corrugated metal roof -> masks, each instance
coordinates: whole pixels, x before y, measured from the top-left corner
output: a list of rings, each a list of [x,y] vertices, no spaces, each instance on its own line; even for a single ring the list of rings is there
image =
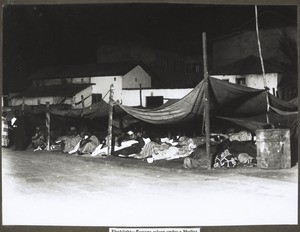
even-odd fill
[[[67,84],[65,85],[58,85],[46,86],[32,87],[29,89],[13,97],[13,98],[32,97],[47,97],[51,96],[66,97],[72,97],[79,92],[94,84]]]
[[[140,65],[136,63],[101,63],[97,64],[93,64],[73,65],[67,65],[51,67],[45,68],[38,71],[31,76],[30,75],[30,79],[34,80],[43,79],[48,79],[67,78],[86,77],[109,76],[116,76],[120,75],[123,76],[138,65]]]

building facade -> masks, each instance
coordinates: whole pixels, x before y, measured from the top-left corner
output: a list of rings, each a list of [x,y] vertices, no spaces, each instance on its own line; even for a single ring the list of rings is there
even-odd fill
[[[103,99],[104,101],[109,102],[109,91],[112,84],[114,87],[114,101],[122,101],[122,89],[147,88],[151,88],[151,76],[139,65],[126,65],[110,64],[108,65],[85,65],[81,67],[76,66],[76,69],[82,71],[76,71],[74,66],[54,68],[42,70],[33,75],[33,83],[32,87],[22,93],[12,97],[10,100],[12,106],[23,104],[29,105],[50,104],[65,104],[69,105],[73,108],[79,108],[86,107]]]
[[[281,79],[281,75],[277,73],[267,73],[264,77],[262,74],[258,74],[238,75],[212,75],[211,77],[215,78],[232,83],[241,85],[257,89],[264,89],[266,84],[266,87],[270,88],[269,89],[269,93],[279,98],[282,94],[278,85]],[[265,77],[265,82],[264,80]]]
[[[202,61],[200,57],[192,57],[173,52],[161,50],[144,45],[137,42],[130,42],[121,42],[116,45],[104,44],[98,47],[97,54],[97,62],[101,63],[106,62],[114,62],[137,61],[142,63],[149,68],[153,83],[153,87],[175,88],[188,86],[193,87],[202,80]]]
[[[264,12],[258,16],[259,33],[263,60],[268,78],[276,73],[281,81],[275,80],[271,83],[278,82],[276,87],[272,83],[271,94],[274,87],[278,92],[278,96],[285,100],[290,100],[298,95],[297,90],[298,77],[297,66],[297,26],[296,21],[270,12]],[[250,76],[262,74],[262,70],[259,57],[258,44],[254,18],[233,33],[217,38],[212,41],[213,52],[212,53],[213,71],[210,73],[226,75],[247,75],[248,81],[251,82]],[[255,85],[248,83],[247,85],[255,87]],[[263,80],[258,78],[256,81],[260,82]]]

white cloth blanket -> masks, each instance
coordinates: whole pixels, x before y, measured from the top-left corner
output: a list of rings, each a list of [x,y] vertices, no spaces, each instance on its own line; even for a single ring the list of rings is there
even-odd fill
[[[121,143],[121,146],[116,146],[114,147],[114,151],[117,151],[127,147],[129,147],[134,144],[139,142],[135,140],[127,140],[129,141],[125,141]],[[108,151],[107,146],[106,146],[102,148],[101,149],[102,145],[103,144],[99,145],[91,155],[92,156],[103,155],[107,155],[107,149]]]

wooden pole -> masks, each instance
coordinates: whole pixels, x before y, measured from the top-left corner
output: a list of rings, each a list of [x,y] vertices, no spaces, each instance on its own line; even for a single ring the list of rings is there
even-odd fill
[[[142,106],[142,84],[140,82],[140,106]]]
[[[51,121],[50,114],[50,109],[49,102],[46,102],[46,108],[47,106],[46,113],[46,121],[47,137],[47,145],[46,149],[49,150],[50,150],[50,119]]]
[[[22,114],[24,114],[25,106],[25,98],[23,95],[22,102],[22,109],[21,107]]]
[[[205,121],[205,125],[206,143],[206,152],[208,161],[207,168],[209,171],[211,168],[212,164],[210,150],[210,120],[209,97],[209,87],[208,82],[209,82],[208,78],[209,78],[208,74],[207,61],[206,40],[206,33],[204,32],[202,33],[203,51],[203,61],[204,75],[205,87],[204,85],[205,93],[204,112]]]
[[[81,99],[82,107],[81,117],[85,116],[84,115],[84,108],[85,106],[84,101],[84,97],[85,96],[81,95]]]
[[[82,108],[86,107],[85,106],[84,101],[84,97],[85,96],[81,95],[81,98]]]
[[[109,105],[109,109],[108,126],[108,155],[111,155],[112,149],[112,128],[113,112],[113,100],[114,90],[114,86],[112,83],[110,87]]]
[[[270,109],[269,105],[268,88],[266,82],[265,74],[265,70],[264,63],[262,55],[260,39],[259,33],[258,22],[258,18],[257,5],[255,5],[255,13],[256,31],[258,47],[259,55],[261,63],[262,70],[263,76],[264,87],[266,91],[266,99],[267,105],[266,120],[268,124],[269,122],[269,113]]]

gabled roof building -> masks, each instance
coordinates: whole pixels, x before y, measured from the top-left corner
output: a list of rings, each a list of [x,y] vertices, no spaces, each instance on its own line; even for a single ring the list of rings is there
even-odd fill
[[[59,66],[46,68],[38,71],[30,77],[32,84],[31,88],[11,98],[11,106],[18,105],[24,103],[27,105],[36,105],[49,103],[50,104],[69,104],[73,108],[80,108],[88,106],[101,100],[109,101],[109,97],[108,93],[111,85],[114,84],[114,99],[121,101],[122,95],[122,89],[139,88],[151,88],[151,76],[144,70],[146,69],[143,64],[131,63],[103,63],[101,64],[69,65],[65,66]]]

